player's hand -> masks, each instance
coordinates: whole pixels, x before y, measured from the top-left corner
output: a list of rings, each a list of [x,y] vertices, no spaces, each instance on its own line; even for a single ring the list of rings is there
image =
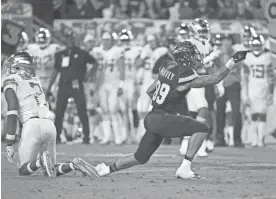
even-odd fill
[[[123,88],[120,87],[119,89],[118,87],[117,94],[118,97],[122,96],[123,92]]]
[[[245,60],[246,58],[247,53],[251,51],[246,50],[244,51],[239,51],[232,56],[232,60],[233,59],[235,63]]]
[[[8,161],[13,164],[14,164],[14,154],[15,156],[14,150],[12,145],[10,146],[6,146],[6,151],[7,155],[6,153]]]

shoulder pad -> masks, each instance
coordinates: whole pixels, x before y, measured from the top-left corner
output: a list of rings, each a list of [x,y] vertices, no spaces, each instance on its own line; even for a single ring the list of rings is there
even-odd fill
[[[16,75],[10,75],[8,76],[7,76],[3,78],[3,82],[2,86],[4,90],[4,92],[9,88],[13,88],[11,89],[16,90],[16,88],[17,88],[19,84],[18,82],[23,79],[20,76]]]
[[[180,72],[181,72],[180,77],[179,75],[178,83],[183,83],[188,82],[198,77],[198,76],[197,72],[192,69],[193,68],[187,67],[183,67]]]

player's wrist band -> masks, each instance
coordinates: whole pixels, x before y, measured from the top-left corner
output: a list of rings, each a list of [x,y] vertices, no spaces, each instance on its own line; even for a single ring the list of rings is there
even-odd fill
[[[18,111],[16,110],[10,110],[8,111],[7,112],[7,116],[10,115],[18,115]]]
[[[6,134],[6,139],[12,141],[14,141],[16,136],[14,135]]]
[[[225,67],[229,69],[230,70],[232,70],[233,69],[235,65],[235,60],[234,62],[233,58],[229,59],[228,61],[225,65]]]

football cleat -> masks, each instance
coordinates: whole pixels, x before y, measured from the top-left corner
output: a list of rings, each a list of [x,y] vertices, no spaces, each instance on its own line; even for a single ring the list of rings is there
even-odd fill
[[[51,158],[51,154],[47,151],[43,152],[43,153],[41,157],[42,159],[42,166],[46,175],[50,177],[56,177],[56,170],[52,162]]]
[[[99,176],[95,167],[92,165],[88,163],[82,159],[78,157],[76,158],[74,158],[72,162],[73,162],[74,166],[78,171],[82,172],[83,176],[87,176],[87,175],[91,177],[99,177]]]
[[[177,179],[184,179],[189,180],[187,179],[196,180],[204,179],[205,178],[195,173],[190,169],[188,169],[185,171],[186,170],[180,167],[177,170],[175,175]]]
[[[100,177],[105,176],[106,176],[110,174],[110,170],[109,166],[108,166],[103,163],[100,164],[95,167],[95,168],[97,171],[98,176],[102,176]]]

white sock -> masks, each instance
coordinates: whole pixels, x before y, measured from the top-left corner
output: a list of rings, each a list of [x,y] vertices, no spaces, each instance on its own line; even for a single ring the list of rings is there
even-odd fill
[[[183,168],[187,168],[191,169],[191,161],[190,161],[186,159],[184,159],[181,164],[180,167]]]

